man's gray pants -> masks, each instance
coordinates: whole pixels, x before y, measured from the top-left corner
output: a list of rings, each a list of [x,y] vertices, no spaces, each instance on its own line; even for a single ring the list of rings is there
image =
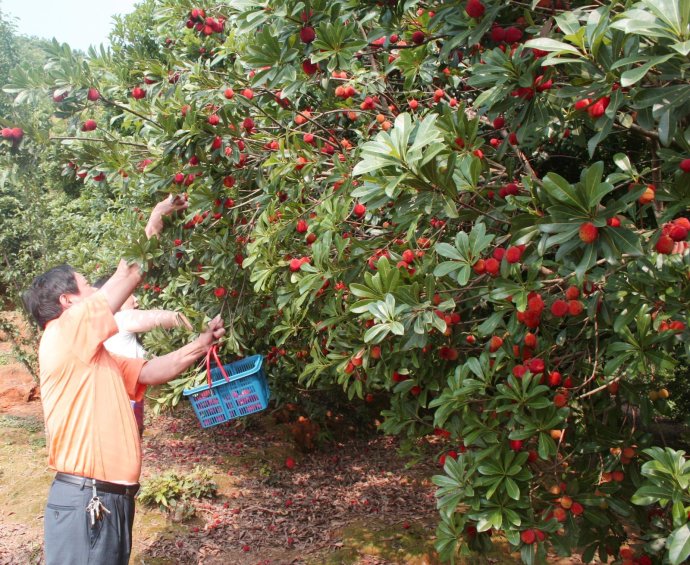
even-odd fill
[[[54,480],[50,490],[44,517],[44,552],[46,565],[128,565],[132,541],[131,535],[135,509],[134,496],[98,492],[99,499],[111,514],[103,512],[100,520],[92,527],[89,513],[85,511],[93,495],[90,479],[85,479],[82,486]]]

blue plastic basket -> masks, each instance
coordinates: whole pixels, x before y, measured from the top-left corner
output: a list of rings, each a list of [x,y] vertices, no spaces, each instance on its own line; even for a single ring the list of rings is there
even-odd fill
[[[206,384],[182,391],[184,395],[188,398],[203,428],[214,426],[236,418],[258,412],[266,408],[270,397],[270,392],[265,374],[262,367],[263,355],[255,355],[223,366],[228,378],[223,375],[220,367],[216,367],[210,370],[209,375],[210,384]]]

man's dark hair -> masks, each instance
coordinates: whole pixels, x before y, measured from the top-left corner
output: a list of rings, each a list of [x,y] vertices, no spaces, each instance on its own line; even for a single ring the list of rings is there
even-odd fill
[[[65,264],[53,268],[34,279],[29,289],[24,292],[22,297],[25,309],[31,314],[41,329],[45,329],[46,324],[50,321],[59,317],[62,313],[63,309],[59,302],[59,297],[63,294],[78,294],[78,288],[74,268]]]

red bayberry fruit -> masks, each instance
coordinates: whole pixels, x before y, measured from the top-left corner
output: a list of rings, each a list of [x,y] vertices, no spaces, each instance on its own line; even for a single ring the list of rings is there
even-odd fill
[[[92,87],[88,89],[87,98],[90,101],[95,101],[99,100],[100,96],[100,95],[99,91],[95,88]]]
[[[598,228],[591,222],[584,222],[579,228],[579,236],[582,241],[587,244],[591,244],[597,239],[598,235]]]
[[[308,44],[314,41],[316,37],[315,31],[313,27],[309,26],[304,26],[300,31],[300,38],[302,42]]]
[[[132,89],[131,94],[134,99],[138,100],[143,99],[146,95],[146,91],[140,87],[136,87]]]
[[[503,344],[503,340],[501,337],[497,336],[492,336],[490,342],[489,349],[492,353],[497,351]]]
[[[576,300],[580,295],[580,291],[578,287],[574,286],[570,286],[565,292],[565,296],[567,300]]]
[[[421,44],[425,41],[426,35],[423,31],[418,30],[414,32],[413,33],[411,38],[412,42],[418,45]]]
[[[97,124],[95,120],[91,119],[87,120],[86,120],[82,126],[82,131],[87,132],[97,129]]]
[[[306,74],[310,76],[316,73],[319,69],[318,64],[314,63],[307,59],[302,62],[302,68],[305,73]]]
[[[366,211],[366,207],[362,204],[361,203],[357,203],[354,207],[353,209],[353,213],[356,217],[360,218],[365,215]]]
[[[557,317],[561,317],[565,316],[568,312],[568,303],[564,300],[558,299],[552,304],[551,308],[551,312],[553,316]]]
[[[666,235],[662,235],[658,240],[655,246],[657,252],[663,254],[668,254],[672,253],[674,246],[674,241],[670,236]]]
[[[510,449],[517,452],[518,451],[522,450],[523,446],[523,440],[510,440],[509,445],[510,443]]]
[[[465,12],[472,18],[478,19],[483,16],[485,11],[485,7],[480,0],[468,0],[465,7]]]
[[[686,159],[682,160],[679,165],[679,168],[685,173],[690,173],[690,157]]]
[[[520,536],[521,540],[524,544],[530,545],[536,542],[536,534],[533,529],[529,529],[521,532]]]
[[[512,246],[507,249],[505,255],[506,261],[511,264],[519,262],[522,254],[522,249],[516,246]]]

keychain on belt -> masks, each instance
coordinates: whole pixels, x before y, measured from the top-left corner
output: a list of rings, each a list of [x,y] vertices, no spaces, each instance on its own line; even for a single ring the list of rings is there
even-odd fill
[[[103,504],[98,496],[96,486],[96,480],[92,478],[92,497],[85,510],[90,516],[91,528],[95,527],[96,521],[101,520],[104,516],[103,512],[110,514],[110,512]]]

